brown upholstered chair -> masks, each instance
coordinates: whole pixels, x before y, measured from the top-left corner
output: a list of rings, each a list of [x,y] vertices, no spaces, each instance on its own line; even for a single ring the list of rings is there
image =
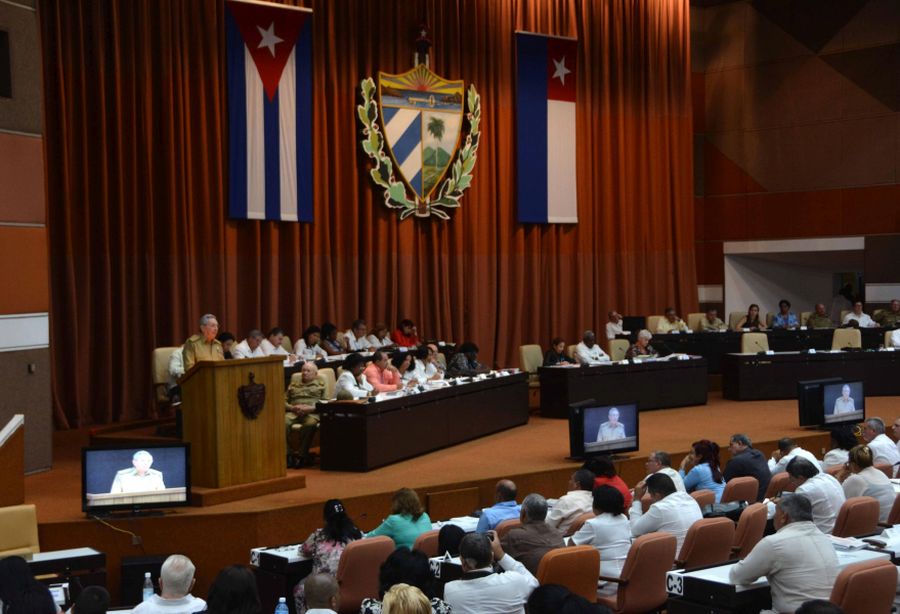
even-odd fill
[[[541,558],[536,576],[540,584],[558,584],[583,597],[591,602],[595,601],[597,597],[597,583],[600,560],[599,551],[594,546],[584,545],[585,546],[565,547],[557,548],[549,551]]]
[[[340,587],[338,611],[342,614],[355,614],[359,611],[361,602],[365,598],[370,597],[375,599],[379,598],[379,570],[381,565],[395,549],[394,541],[384,535],[350,542],[341,555],[336,575],[337,580]]]
[[[733,502],[755,502],[757,498],[759,489],[759,481],[753,477],[745,476],[747,477],[736,477],[727,482],[720,500],[722,503]]]
[[[752,503],[742,513],[737,524],[734,541],[731,551],[733,556],[742,559],[746,557],[757,543],[762,539],[765,530],[767,519],[767,507],[761,503]]]
[[[565,536],[569,536],[574,535],[577,531],[581,529],[585,522],[590,519],[595,517],[595,514],[592,512],[587,512],[582,514],[575,518],[566,531]]]
[[[422,532],[416,539],[413,545],[413,549],[421,551],[426,554],[429,558],[438,556],[439,539],[439,529]]]
[[[767,351],[770,349],[766,333],[756,332],[748,332],[741,335],[741,353],[750,354],[755,354],[761,351]]]
[[[897,567],[888,560],[872,560],[849,565],[842,570],[836,580],[829,600],[840,607],[845,614],[869,614],[879,612],[890,612],[897,585]]]
[[[23,556],[40,552],[36,507],[32,504],[21,504],[12,506],[0,507],[0,558],[11,556]]]
[[[860,496],[862,497],[852,497],[846,500],[839,511],[832,534],[838,537],[851,537],[875,533],[878,529],[878,525],[880,510],[878,501],[871,497]]]
[[[541,346],[536,344],[519,345],[520,361],[520,367],[522,371],[528,374],[530,387],[539,387],[538,368],[542,365],[543,357]]]
[[[690,528],[687,533],[680,552],[675,562],[676,567],[694,568],[730,560],[731,548],[734,542],[735,526],[734,522],[727,518],[720,517],[718,518],[707,518],[696,521]]]
[[[890,527],[900,523],[900,493],[895,498],[893,505],[886,522],[881,524],[881,526]]]
[[[505,520],[501,522],[497,525],[495,529],[497,534],[498,539],[503,537],[513,528],[517,527],[521,525],[521,520],[517,518],[515,519],[511,519]]]
[[[699,489],[701,490],[696,490],[690,493],[690,496],[696,500],[701,509],[707,505],[713,505],[715,502],[715,495],[713,491],[706,489]]]
[[[782,492],[793,492],[795,489],[795,485],[791,483],[787,472],[780,472],[772,476],[766,491],[766,497],[771,499]]]
[[[883,472],[889,479],[893,479],[894,475],[893,474],[893,465],[886,463],[878,463],[873,466],[877,469]]]
[[[677,541],[674,535],[663,532],[655,532],[640,536],[633,541],[619,579],[601,576],[600,579],[616,582],[618,586],[617,595],[599,598],[598,602],[610,608],[617,614],[634,614],[657,610],[666,604],[668,597],[666,586],[666,575],[673,565]]]
[[[839,350],[843,348],[862,348],[861,337],[861,331],[857,328],[851,328],[847,329],[835,329],[833,333],[831,350]]]

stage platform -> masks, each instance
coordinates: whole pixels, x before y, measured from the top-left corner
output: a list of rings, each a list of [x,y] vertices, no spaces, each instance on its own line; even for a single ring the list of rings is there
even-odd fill
[[[191,557],[197,565],[197,595],[203,596],[218,570],[227,564],[247,562],[250,547],[302,542],[321,522],[321,503],[330,498],[340,498],[363,531],[373,529],[389,512],[391,494],[399,487],[416,488],[434,520],[462,514],[491,503],[494,482],[503,476],[516,480],[521,497],[532,491],[556,498],[564,493],[568,477],[579,464],[565,459],[568,453],[568,422],[532,416],[528,424],[365,473],[322,472],[314,468],[287,472],[305,475],[307,487],[203,508],[182,508],[160,516],[110,520],[107,524],[85,517],[80,508],[80,448],[90,440],[88,430],[57,432],[54,436],[54,463],[52,471],[28,476],[25,481],[26,501],[37,505],[41,549],[46,551],[81,546],[90,546],[108,554],[109,588],[115,601],[119,592],[119,565],[122,557],[181,552]],[[792,436],[818,455],[828,443],[828,434],[797,427],[797,401],[736,402],[723,400],[719,392],[712,392],[708,405],[641,413],[640,450],[618,464],[623,479],[631,485],[645,476],[644,461],[651,450],[667,450],[677,464],[694,440],[710,437],[722,446],[724,463],[730,434],[745,432],[763,452],[770,453],[779,437]],[[898,411],[898,397],[868,397],[866,414],[892,420]]]

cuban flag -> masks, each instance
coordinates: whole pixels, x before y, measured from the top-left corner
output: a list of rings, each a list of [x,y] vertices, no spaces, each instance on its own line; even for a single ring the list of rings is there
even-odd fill
[[[233,218],[282,221],[312,222],[311,41],[311,10],[273,4],[227,0],[225,6],[229,141],[229,216]]]
[[[577,40],[524,32],[516,32],[517,80],[516,105],[518,222],[523,223],[577,223],[576,142],[576,64]]]

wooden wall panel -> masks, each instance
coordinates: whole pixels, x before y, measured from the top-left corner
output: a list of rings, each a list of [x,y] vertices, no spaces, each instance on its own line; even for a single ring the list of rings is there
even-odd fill
[[[0,294],[0,314],[49,312],[49,271],[46,228],[38,227],[0,226]]]
[[[46,217],[44,187],[43,138],[0,132],[0,209],[0,222],[44,224]]]
[[[3,469],[0,473],[0,507],[23,504],[24,500],[24,427],[20,427],[0,449],[0,465]],[[5,423],[0,423],[1,428]]]

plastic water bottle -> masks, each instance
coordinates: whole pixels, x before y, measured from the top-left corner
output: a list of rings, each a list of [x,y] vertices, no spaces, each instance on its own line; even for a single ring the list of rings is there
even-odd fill
[[[286,601],[286,597],[280,597],[277,606],[276,606],[274,614],[288,614],[289,610]]]
[[[155,593],[154,587],[150,572],[145,572],[142,593],[142,597],[143,601],[147,601],[153,597]]]

